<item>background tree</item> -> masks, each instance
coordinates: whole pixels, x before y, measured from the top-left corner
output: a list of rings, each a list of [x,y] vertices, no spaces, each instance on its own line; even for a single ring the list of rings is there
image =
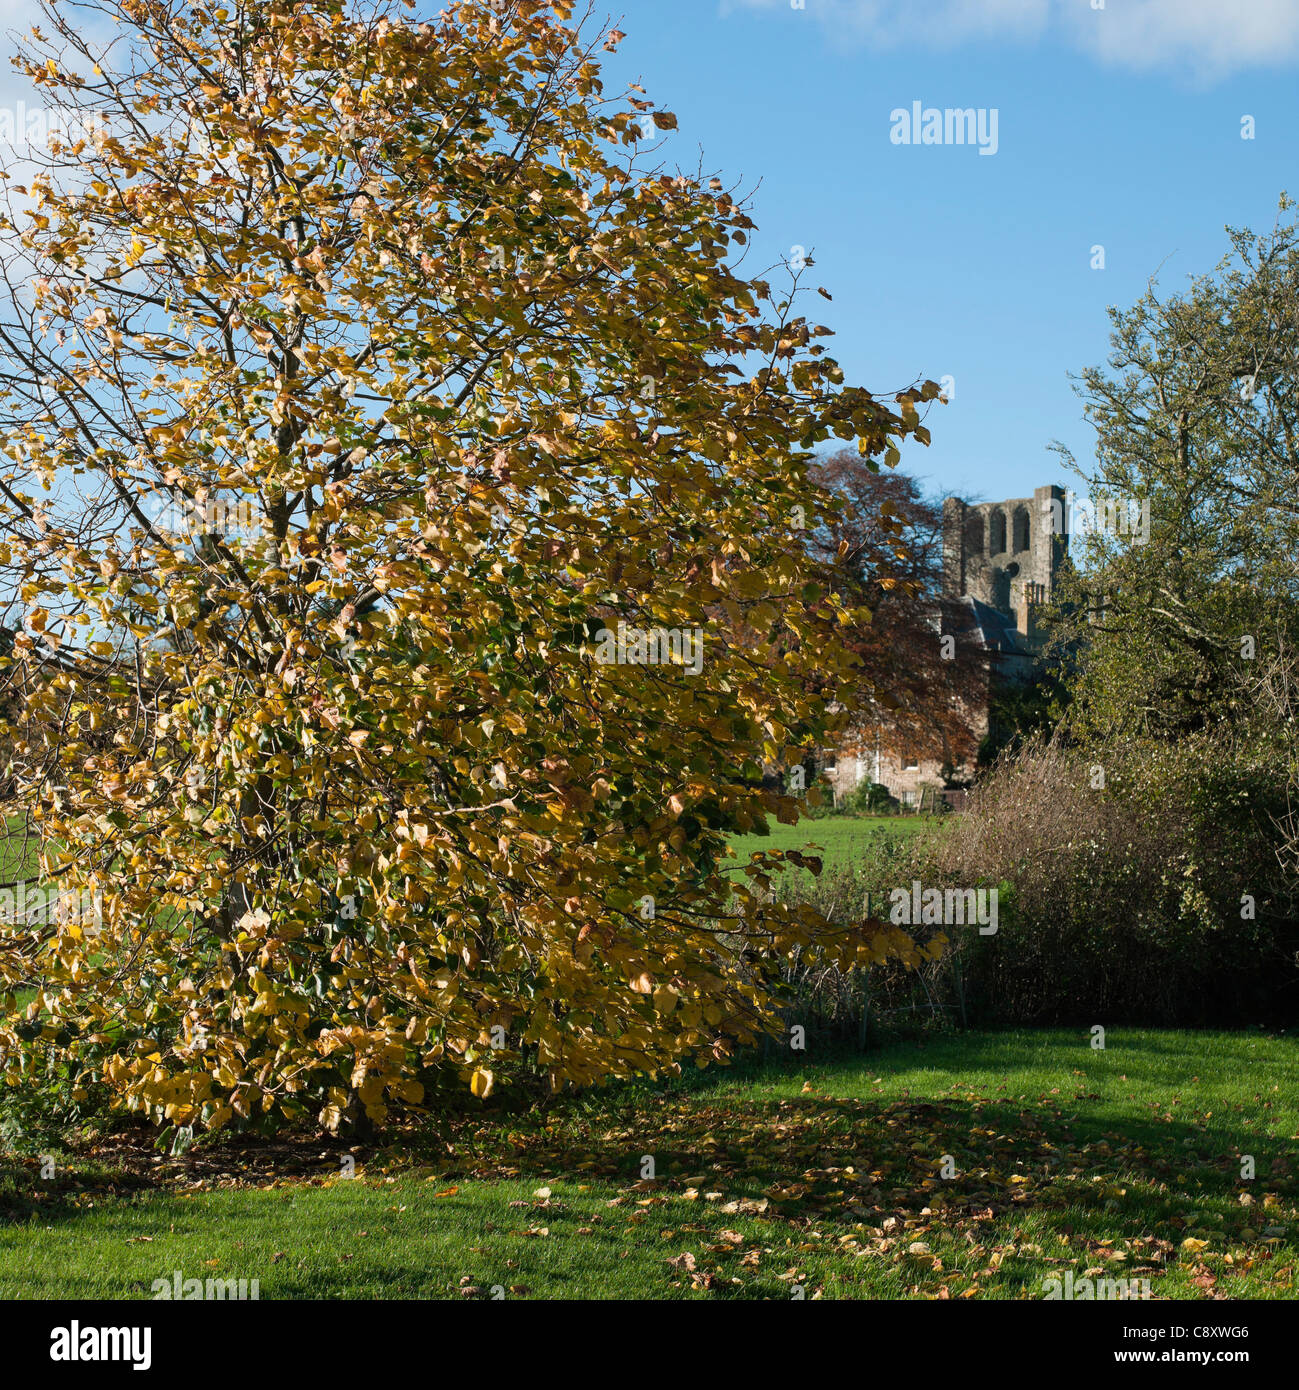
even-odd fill
[[[1169,945],[1195,954],[1224,1000],[1245,980],[1261,1003],[1294,994],[1299,895],[1293,870],[1295,733],[1291,684],[1299,623],[1299,241],[1286,198],[1270,234],[1231,231],[1232,250],[1211,275],[1195,278],[1183,293],[1160,298],[1154,284],[1131,309],[1113,309],[1109,368],[1084,371],[1079,384],[1097,438],[1095,463],[1083,472],[1100,522],[1070,537],[1076,571],[1062,575],[1059,644],[1074,655],[1072,702],[1065,728],[1086,754],[1080,766],[1105,769],[1107,800],[1118,824],[1135,816],[1177,818],[1161,874],[1181,887]],[[1143,908],[1154,889],[1131,893]]]
[[[831,577],[828,581],[862,612],[846,642],[855,660],[852,681],[838,681],[838,695],[849,711],[841,745],[847,751],[873,752],[879,739],[891,752],[903,749],[953,768],[973,763],[979,742],[974,730],[987,693],[989,656],[977,643],[963,606],[943,601],[943,500],[927,498],[915,480],[853,450],[839,450],[818,464],[816,480],[846,504],[809,536],[809,550]]]
[[[1160,299],[1154,286],[1130,309],[1113,309],[1109,369],[1088,368],[1078,382],[1097,440],[1094,466],[1082,470],[1062,451],[1097,500],[1149,502],[1150,534],[1144,545],[1110,529],[1091,528],[1070,540],[1080,574],[1061,591],[1073,614],[1062,630],[1064,641],[1085,641],[1087,653],[1076,688],[1075,728],[1086,734],[1166,737],[1247,722],[1254,706],[1242,693],[1241,679],[1288,634],[1292,646],[1299,616],[1299,248],[1289,200],[1282,199],[1279,223],[1269,235],[1231,231],[1232,250],[1213,274],[1194,279],[1184,293]]]
[[[810,911],[763,903],[767,865],[724,866],[725,831],[797,815],[794,803],[752,785],[757,759],[788,760],[828,732],[827,699],[806,680],[847,669],[844,604],[816,584],[793,519],[821,526],[836,505],[807,475],[813,448],[833,436],[880,454],[915,433],[931,383],[886,404],[847,386],[794,301],[729,268],[754,224],[719,180],[647,166],[641,152],[676,121],[636,93],[606,95],[596,59],[622,36],[576,32],[565,3],[452,4],[432,23],[414,23],[390,2],[105,0],[112,38],[101,52],[60,8],[22,58],[31,80],[85,123],[12,198],[8,309],[1,326],[0,495],[12,596],[15,770],[47,875],[103,904],[97,917],[0,937],[6,1008],[0,1046],[13,1079],[62,1068],[79,1090],[102,1081],[118,1103],[179,1125],[314,1116],[333,1126],[358,1105],[375,1122],[449,1074],[482,1095],[523,1062],[563,1085],[724,1057],[771,1023],[768,966],[797,948],[847,963],[915,951],[896,931],[833,931]],[[639,631],[701,632],[703,663],[602,664],[598,632],[615,616]]]

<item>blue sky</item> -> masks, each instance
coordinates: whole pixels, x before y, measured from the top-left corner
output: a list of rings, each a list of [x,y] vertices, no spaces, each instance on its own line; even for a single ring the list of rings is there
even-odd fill
[[[935,490],[989,500],[1028,494],[1037,483],[1071,481],[1047,446],[1059,438],[1085,462],[1092,440],[1067,376],[1107,355],[1107,305],[1131,303],[1155,271],[1168,290],[1211,268],[1227,250],[1224,225],[1271,227],[1281,189],[1299,196],[1299,0],[1108,0],[1100,12],[1087,0],[942,0],[910,6],[894,0],[766,0],[626,0],[607,9],[627,36],[607,66],[608,86],[630,77],[681,121],[662,154],[692,170],[702,149],[705,168],[757,189],[752,212],[760,230],[746,265],[755,274],[802,244],[816,257],[812,282],[831,289],[833,304],[813,296],[805,312],[837,330],[829,343],[851,381],[885,393],[922,376],[953,378],[954,400],[931,410],[932,446],[907,450],[902,465]],[[916,101],[927,107],[997,108],[998,149],[991,157],[970,146],[892,144],[890,113]],[[1105,269],[1091,270],[1091,247],[1105,247]],[[1240,138],[1245,115],[1255,118],[1255,139]]]
[[[1085,462],[1092,442],[1067,375],[1106,357],[1108,304],[1130,304],[1157,270],[1166,290],[1212,268],[1227,249],[1224,225],[1271,227],[1280,190],[1299,193],[1299,0],[592,0],[592,32],[605,16],[627,33],[616,56],[604,55],[609,93],[635,79],[681,122],[660,153],[692,172],[699,164],[750,190],[759,231],[745,265],[756,276],[802,245],[816,257],[807,279],[830,289],[834,303],[810,295],[804,312],[837,330],[829,343],[851,382],[885,394],[923,376],[953,379],[954,399],[930,411],[931,448],[909,447],[902,464],[935,491],[988,500],[1028,494],[1038,483],[1071,481],[1047,446],[1059,438]],[[894,144],[890,113],[919,101],[925,107],[997,110],[996,155],[970,145]],[[34,0],[0,0],[0,29],[23,30],[41,18]],[[30,92],[0,66],[0,110]],[[1105,270],[1091,270],[1091,247],[1105,249]],[[1245,115],[1254,117],[1255,139],[1240,138]]]

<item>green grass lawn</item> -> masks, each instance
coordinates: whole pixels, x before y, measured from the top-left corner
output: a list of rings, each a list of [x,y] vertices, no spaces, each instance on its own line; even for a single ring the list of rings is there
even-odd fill
[[[1114,1030],[1097,1052],[1081,1030],[963,1035],[811,1063],[696,1073],[668,1085],[637,1084],[579,1096],[527,1115],[486,1108],[451,1122],[438,1139],[408,1136],[402,1152],[363,1154],[355,1178],[341,1178],[338,1148],[321,1144],[200,1148],[174,1161],[118,1139],[58,1160],[54,1179],[42,1181],[38,1156],[9,1157],[0,1187],[0,1297],[140,1298],[159,1277],[258,1279],[262,1298],[510,1297],[661,1298],[919,1297],[1040,1298],[1048,1276],[1148,1279],[1153,1298],[1295,1297],[1299,1236],[1299,1040],[1261,1035]],[[1243,1181],[1240,1156],[1252,1154],[1257,1177]],[[654,1156],[656,1180],[641,1179],[643,1155]]]
[[[804,820],[793,826],[773,822],[770,834],[765,836],[750,834],[732,836],[731,846],[741,861],[754,851],[775,851],[800,850],[821,855],[826,869],[850,866],[855,855],[873,841],[906,839],[938,824],[935,817],[910,815],[878,817],[829,817],[818,820]]]

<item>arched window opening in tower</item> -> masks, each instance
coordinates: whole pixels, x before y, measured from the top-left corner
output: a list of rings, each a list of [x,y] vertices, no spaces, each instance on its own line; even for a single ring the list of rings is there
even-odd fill
[[[1029,516],[1027,508],[1021,506],[1016,508],[1013,520],[1013,550],[1017,552],[1028,550],[1030,546],[1030,527]]]
[[[992,512],[991,519],[989,553],[994,556],[1005,552],[1007,531],[1005,514],[998,508]]]

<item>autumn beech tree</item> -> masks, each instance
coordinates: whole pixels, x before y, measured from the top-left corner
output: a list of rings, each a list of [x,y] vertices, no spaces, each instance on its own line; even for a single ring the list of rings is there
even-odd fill
[[[597,62],[623,35],[570,28],[568,3],[455,3],[428,24],[391,2],[105,0],[98,25],[58,7],[27,43],[22,65],[69,132],[9,187],[0,441],[11,769],[46,878],[92,909],[2,930],[3,1052],[10,1085],[41,1074],[175,1126],[383,1119],[465,1084],[480,1098],[526,1069],[558,1087],[726,1058],[772,1025],[768,979],[791,950],[852,966],[919,948],[876,922],[838,933],[810,913],[767,903],[772,862],[728,859],[725,834],[796,816],[797,804],[761,789],[763,761],[792,762],[827,735],[827,701],[806,679],[844,669],[845,602],[813,581],[801,535],[837,504],[808,478],[813,448],[836,437],[874,456],[917,434],[930,383],[885,401],[848,385],[797,307],[810,286],[780,291],[735,272],[753,222],[717,179],[667,170],[659,146],[677,123],[638,92],[605,93]]]

